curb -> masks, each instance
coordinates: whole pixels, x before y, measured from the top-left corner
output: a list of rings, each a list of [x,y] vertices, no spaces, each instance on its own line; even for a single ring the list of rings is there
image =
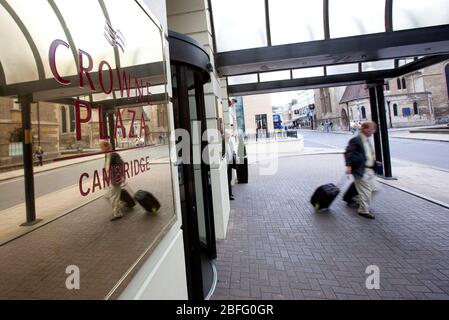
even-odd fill
[[[427,141],[444,142],[449,142],[449,140],[432,139],[422,138],[400,137],[389,136],[389,138],[396,139],[414,140]]]
[[[449,209],[449,204],[446,203],[423,195],[409,190],[404,188],[392,185],[384,181],[382,181],[379,179],[377,179],[378,182],[398,190],[414,196],[421,199],[429,202],[444,208],[447,209]]]
[[[33,173],[34,175],[58,169],[72,165],[83,163],[99,159],[100,158],[93,158],[95,159],[90,159],[74,163],[70,163],[64,164],[60,166],[43,170],[37,171],[37,172],[33,170]],[[2,182],[14,179],[19,178],[24,176],[23,173],[17,175],[5,178],[0,178],[0,182]]]

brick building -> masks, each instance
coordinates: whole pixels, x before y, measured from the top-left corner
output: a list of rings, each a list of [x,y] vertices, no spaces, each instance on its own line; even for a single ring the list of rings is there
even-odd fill
[[[396,128],[413,126],[432,125],[430,124],[449,122],[449,60],[397,78],[386,80],[384,93],[388,127]],[[369,95],[366,85],[358,85],[354,86],[316,89],[315,94],[316,107],[315,114],[317,123],[329,119],[333,121],[334,128],[347,129],[350,121],[371,119]]]

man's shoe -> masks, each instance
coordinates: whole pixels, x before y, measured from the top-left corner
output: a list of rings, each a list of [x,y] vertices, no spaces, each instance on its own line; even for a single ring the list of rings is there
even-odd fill
[[[364,218],[375,219],[375,216],[372,214],[368,212],[368,213],[361,212],[357,213],[361,216],[366,217]]]
[[[122,218],[124,216],[116,216],[112,218],[111,217],[110,221],[114,221]]]

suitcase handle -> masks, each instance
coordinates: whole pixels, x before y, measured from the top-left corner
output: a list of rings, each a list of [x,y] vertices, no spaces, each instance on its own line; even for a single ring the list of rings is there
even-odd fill
[[[351,180],[351,175],[345,173],[340,179],[337,183],[336,186],[340,189],[342,188],[346,181],[347,180]]]

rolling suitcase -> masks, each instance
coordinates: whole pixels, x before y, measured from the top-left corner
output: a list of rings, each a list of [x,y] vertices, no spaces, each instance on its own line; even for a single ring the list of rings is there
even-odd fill
[[[335,184],[331,183],[320,186],[316,189],[311,198],[311,204],[316,208],[314,209],[320,210],[327,209],[340,192],[340,190]]]
[[[139,190],[135,193],[134,198],[146,211],[154,214],[159,210],[161,206],[158,200],[149,192],[143,190]]]
[[[120,200],[124,202],[128,208],[133,208],[136,204],[133,198],[126,189],[121,189]]]
[[[343,196],[343,200],[349,204],[353,203],[354,201],[354,199],[353,198],[358,195],[357,189],[356,188],[354,182],[353,182]]]

